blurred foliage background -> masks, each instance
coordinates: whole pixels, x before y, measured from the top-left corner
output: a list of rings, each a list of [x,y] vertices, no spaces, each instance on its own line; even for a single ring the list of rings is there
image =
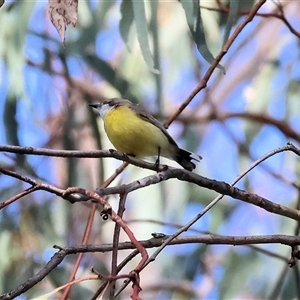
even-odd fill
[[[112,148],[105,135],[102,124],[86,105],[100,97],[122,97],[141,103],[162,122],[175,111],[200,81],[209,65],[198,52],[190,34],[182,5],[176,1],[145,1],[149,33],[148,37],[155,67],[161,72],[154,74],[144,61],[134,25],[129,29],[127,43],[122,40],[119,27],[122,16],[120,10],[125,1],[79,1],[77,27],[67,29],[66,48],[62,47],[60,39],[47,14],[47,3],[43,1],[6,1],[0,10],[0,112],[2,116],[0,130],[0,144],[63,149],[87,150]],[[252,22],[245,27],[221,63],[226,68],[226,76],[219,69],[215,71],[205,90],[201,91],[168,130],[180,146],[203,156],[203,160],[195,172],[210,178],[230,182],[254,161],[266,153],[291,141],[299,146],[300,103],[299,1],[267,1]],[[141,274],[144,299],[299,299],[299,269],[288,269],[285,259],[289,258],[290,248],[279,245],[258,246],[268,252],[249,247],[186,245],[168,247]],[[51,194],[40,191],[25,197],[0,211],[0,293],[6,292],[25,281],[43,267],[54,253],[53,245],[80,245],[90,208],[90,203],[71,204]],[[184,182],[171,180],[129,194],[124,218],[138,239],[149,239],[152,232],[174,233],[178,224],[184,224],[200,211],[215,197],[215,193]],[[44,182],[64,188],[72,185],[95,190],[121,163],[112,159],[71,159],[16,155],[0,153],[0,165]],[[296,222],[242,202],[226,197],[196,224],[192,229],[226,235],[299,234]],[[299,191],[296,184],[299,179],[299,159],[292,153],[282,153],[271,158],[255,169],[237,186],[281,204],[297,208],[299,204]],[[221,49],[228,19],[228,1],[201,1],[201,13],[208,48],[215,56]],[[18,299],[30,299],[51,291],[67,282],[76,257],[68,258],[45,279]],[[85,255],[76,277],[88,274],[91,266],[103,273],[109,274],[111,253],[96,253]],[[89,244],[112,243],[113,225],[96,216]],[[1,174],[0,187],[0,202],[4,201],[29,186]],[[73,286],[69,299],[90,299],[98,286],[99,282],[88,282]],[[130,165],[113,184],[127,183],[153,173]],[[256,1],[239,1],[239,14],[232,25],[237,26]],[[110,197],[111,206],[117,207],[118,197]],[[130,295],[125,293],[119,299],[127,299]],[[128,266],[127,271],[135,265],[134,261]],[[171,161],[163,161],[168,164],[176,166]],[[195,234],[191,229],[186,235]],[[127,254],[120,252],[120,259]]]

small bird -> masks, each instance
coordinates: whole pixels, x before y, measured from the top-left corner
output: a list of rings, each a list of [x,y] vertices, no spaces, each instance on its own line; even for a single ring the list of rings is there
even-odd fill
[[[97,110],[104,121],[104,128],[109,139],[116,149],[119,151],[138,158],[150,156],[157,156],[156,164],[158,165],[160,156],[168,158],[177,162],[184,168],[190,171],[194,170],[196,166],[194,162],[199,162],[203,158],[198,155],[179,148],[177,144],[161,123],[139,105],[134,104],[128,100],[117,98],[111,98],[98,103],[89,105]]]

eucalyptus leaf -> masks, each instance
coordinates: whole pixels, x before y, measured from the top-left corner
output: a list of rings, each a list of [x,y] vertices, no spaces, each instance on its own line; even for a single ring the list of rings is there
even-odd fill
[[[286,111],[286,117],[289,118],[294,117],[298,117],[299,119],[299,105],[300,85],[300,80],[298,79],[293,79],[289,81],[287,89]]]
[[[4,126],[5,124],[6,137],[7,143],[13,145],[20,145],[17,133],[18,133],[18,124],[16,119],[17,107],[17,100],[16,98],[12,96],[8,96],[5,103],[3,116]]]
[[[133,20],[133,8],[132,1],[130,0],[123,0],[120,7],[121,19],[119,25],[119,29],[121,36],[123,40],[127,46],[130,51],[130,48],[128,40],[129,34]]]
[[[4,108],[3,120],[5,128],[6,138],[8,144],[19,146],[20,144],[18,136],[19,125],[16,118],[17,110],[17,100],[14,96],[10,95],[9,95],[6,100]],[[16,161],[19,166],[25,165],[24,164],[25,160],[25,156],[24,155],[16,154]]]
[[[201,12],[199,2],[198,0],[182,0],[181,3],[183,8],[185,12],[186,18],[193,40],[195,43],[199,52],[206,61],[210,64],[213,64],[214,58],[207,45],[203,23],[201,16]],[[225,68],[218,63],[218,68],[225,74]]]
[[[230,0],[230,9],[227,21],[225,28],[224,38],[223,40],[223,44],[225,44],[229,37],[230,33],[231,30],[236,20],[238,15],[239,1],[234,0]]]
[[[15,6],[9,7],[5,5],[1,11],[0,22],[0,56],[3,56],[7,65],[7,69],[8,75],[12,84],[7,85],[9,93],[18,97],[24,97],[25,93],[24,88],[24,78],[22,74],[22,67],[25,61],[23,51],[28,25],[35,2],[36,1],[18,1]],[[14,11],[13,18],[10,9]]]
[[[158,74],[159,70],[155,69],[154,64],[153,57],[150,48],[148,32],[148,27],[145,9],[145,6],[144,1],[139,0],[141,1],[134,1],[132,2],[133,8],[135,27],[136,25],[137,36],[140,46],[144,60],[146,63],[149,69],[154,73]]]

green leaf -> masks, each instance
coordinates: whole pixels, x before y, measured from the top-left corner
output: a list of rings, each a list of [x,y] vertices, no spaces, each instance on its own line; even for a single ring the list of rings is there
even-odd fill
[[[19,146],[19,141],[17,133],[18,133],[18,124],[16,119],[17,107],[17,99],[13,96],[9,95],[7,99],[6,100],[4,108],[3,119],[5,127],[6,135],[6,139],[8,144]]]
[[[15,97],[10,94],[7,98],[5,103],[3,116],[3,120],[5,128],[6,138],[8,144],[19,146],[20,144],[18,136],[19,125],[16,118],[17,110],[17,101],[18,101]],[[19,166],[24,165],[25,160],[25,156],[24,155],[16,154],[16,162]]]
[[[153,41],[153,53],[154,65],[156,69],[160,70],[160,60],[161,56],[160,45],[159,37],[158,18],[158,0],[152,0],[151,2],[150,0],[151,17],[149,26],[150,28]],[[157,92],[156,101],[158,111],[163,112],[163,107],[162,103],[163,95],[162,97],[163,92],[162,75],[161,73],[157,74],[154,74],[156,89]]]
[[[299,117],[299,104],[300,84],[300,80],[298,79],[291,79],[288,84],[287,88],[286,107],[286,117],[287,119],[295,117]]]
[[[199,2],[198,0],[181,0],[181,3],[185,12],[186,18],[193,40],[197,46],[198,51],[202,56],[208,63],[213,64],[214,58],[207,45],[206,40],[204,28],[201,16],[201,12]],[[225,68],[218,63],[218,68],[225,74]]]
[[[119,30],[122,38],[126,45],[127,45],[129,51],[130,47],[128,42],[128,38],[131,27],[133,20],[133,16],[134,16],[133,12],[133,8],[132,1],[130,0],[123,0],[120,7],[121,17],[122,15],[119,25]]]
[[[236,20],[238,14],[239,2],[239,1],[234,0],[230,0],[230,9],[226,25],[225,30],[224,38],[223,40],[223,44],[225,44],[229,37],[230,33],[231,30]]]
[[[24,56],[24,51],[23,51],[28,25],[35,2],[36,1],[17,1],[16,5],[3,7],[1,11],[0,24],[1,31],[0,32],[0,57],[4,56],[5,63],[7,66],[8,77],[10,78],[10,83],[8,86],[8,93],[20,97],[24,98],[25,93],[24,89],[23,67],[25,61]],[[9,12],[13,9],[13,13]]]
[[[140,46],[144,60],[146,63],[149,69],[154,73],[158,74],[160,72],[154,67],[154,63],[150,47],[148,36],[148,27],[145,9],[144,1],[138,0],[140,1],[134,1],[132,2],[133,8],[135,27],[136,25],[137,36]]]

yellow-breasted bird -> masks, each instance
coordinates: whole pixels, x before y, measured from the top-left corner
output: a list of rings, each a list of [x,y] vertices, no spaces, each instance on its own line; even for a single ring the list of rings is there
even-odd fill
[[[138,105],[134,104],[128,100],[116,98],[111,98],[98,103],[90,104],[91,107],[97,109],[104,121],[104,128],[109,139],[116,149],[121,152],[137,157],[157,156],[157,163],[159,163],[159,157],[162,156],[174,160],[187,170],[192,171],[196,167],[194,162],[199,162],[203,158],[198,155],[179,148],[177,144],[160,122]]]

